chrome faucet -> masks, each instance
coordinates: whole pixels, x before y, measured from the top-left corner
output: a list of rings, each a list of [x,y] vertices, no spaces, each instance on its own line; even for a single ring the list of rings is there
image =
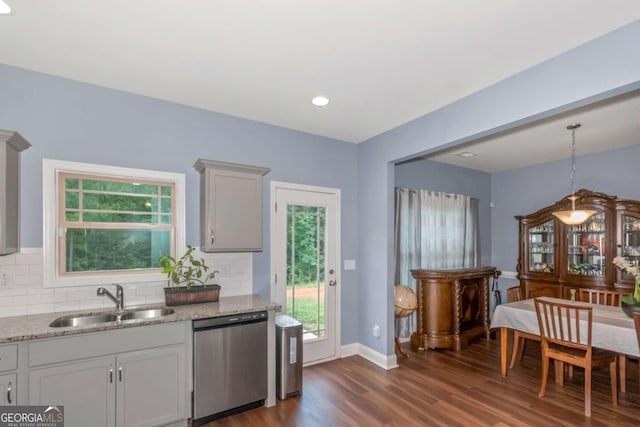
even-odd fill
[[[124,308],[124,291],[122,286],[118,284],[115,284],[116,288],[116,297],[106,289],[103,287],[99,287],[97,290],[97,296],[106,296],[110,298],[116,305],[118,311],[122,311]]]

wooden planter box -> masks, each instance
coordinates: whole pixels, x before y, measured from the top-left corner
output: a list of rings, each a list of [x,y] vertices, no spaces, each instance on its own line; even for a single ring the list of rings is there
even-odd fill
[[[207,286],[192,286],[190,289],[185,287],[164,287],[165,299],[166,306],[173,306],[199,303],[216,302],[219,300],[220,285],[211,285]]]

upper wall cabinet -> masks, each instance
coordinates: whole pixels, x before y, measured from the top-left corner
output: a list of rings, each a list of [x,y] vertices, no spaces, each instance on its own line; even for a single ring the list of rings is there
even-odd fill
[[[634,266],[640,263],[640,201],[621,200],[609,195],[583,190],[576,192],[576,209],[588,209],[597,211],[590,219],[579,225],[567,225],[561,222],[551,214],[556,211],[571,209],[571,201],[566,197],[553,205],[545,207],[529,215],[518,216],[520,236],[518,271],[521,284],[527,298],[545,295],[567,298],[571,296],[571,289],[590,288],[614,289],[624,292],[631,292],[634,281],[615,268],[612,261],[615,256],[625,256]]]
[[[262,251],[262,226],[263,222],[262,213],[262,178],[271,169],[259,167],[200,159],[193,166],[201,174],[200,189],[200,208],[201,250],[208,252],[229,252]]]
[[[19,227],[20,211],[19,207],[20,203],[19,199],[20,189],[20,153],[31,146],[18,132],[10,131],[0,130],[0,255],[4,255],[12,253],[18,252],[19,248]]]

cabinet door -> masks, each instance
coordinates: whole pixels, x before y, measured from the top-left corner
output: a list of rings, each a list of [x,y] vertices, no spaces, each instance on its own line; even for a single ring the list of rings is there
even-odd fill
[[[2,375],[0,377],[0,406],[15,406],[17,403],[17,375],[14,373],[10,374]]]
[[[0,255],[14,253],[19,251],[19,244],[20,214],[19,210],[20,202],[20,152],[30,147],[30,144],[17,132],[0,130]]]
[[[599,211],[583,224],[567,226],[566,238],[567,250],[567,257],[566,274],[569,279],[573,281],[580,281],[590,277],[596,279],[600,279],[605,277],[607,263],[605,259],[605,253],[612,250],[608,241],[611,230],[608,230],[608,219],[605,212]]]
[[[555,237],[555,222],[552,218],[543,222],[531,224],[526,227],[525,253],[526,257],[525,272],[538,274],[553,275],[556,270],[556,253],[557,243]]]
[[[162,425],[187,418],[185,411],[186,381],[185,350],[184,346],[177,346],[141,351],[122,355],[117,358],[117,425],[131,427],[154,426]]]
[[[226,170],[208,169],[205,174],[206,178],[201,181],[204,193],[202,206],[203,224],[201,247],[205,251],[262,251],[262,175]]]
[[[36,405],[64,405],[65,427],[107,426],[111,427],[115,426],[115,360],[112,356],[92,360],[46,367],[32,370],[29,375],[29,404]]]
[[[549,283],[537,282],[525,281],[525,299],[527,299],[545,296],[558,298],[562,298],[561,292],[563,287],[555,283]]]
[[[626,214],[621,214],[621,234],[619,243],[620,251],[620,255],[627,259],[632,266],[640,266],[640,219],[639,217]],[[618,282],[623,282],[629,284],[630,287],[633,286],[634,280],[633,276],[626,274],[621,270],[617,269]]]

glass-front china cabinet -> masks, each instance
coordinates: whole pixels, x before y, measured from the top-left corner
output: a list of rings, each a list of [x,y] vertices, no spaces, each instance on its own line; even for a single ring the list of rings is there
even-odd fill
[[[618,237],[619,255],[625,257],[632,266],[640,266],[640,205],[637,201],[625,200],[621,200],[617,207],[619,220],[618,227]],[[621,269],[616,269],[617,276],[616,279],[617,283],[623,284],[631,289],[633,286],[634,280],[633,276],[623,273]]]
[[[529,215],[515,216],[519,223],[519,257],[517,269],[523,293],[528,298],[539,296],[550,296],[571,298],[579,288],[595,288],[616,290],[631,293],[633,288],[633,278],[622,274],[619,270],[614,267],[612,261],[615,256],[624,256],[636,265],[640,262],[640,201],[621,200],[617,197],[585,190],[581,190],[576,193],[576,209],[585,209],[596,210],[595,214],[582,224],[574,225],[566,225],[551,214],[557,211],[571,209],[571,201],[568,196],[554,204],[543,208]]]

